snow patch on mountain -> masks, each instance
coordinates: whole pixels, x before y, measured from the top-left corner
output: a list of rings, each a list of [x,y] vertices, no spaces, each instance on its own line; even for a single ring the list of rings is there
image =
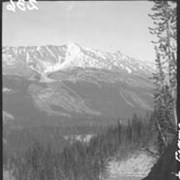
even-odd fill
[[[13,121],[15,119],[13,115],[8,112],[3,110],[3,124],[6,124]]]
[[[112,70],[116,69],[116,70],[125,72],[131,74],[140,71],[147,74],[148,73],[154,71],[154,67],[153,67],[152,63],[138,60],[125,55],[118,51],[114,53],[106,52],[102,51],[79,46],[78,44],[72,43],[67,44],[69,45],[55,46],[50,45],[46,46],[18,47],[3,47],[3,66],[16,66],[19,62],[31,70],[35,71],[40,74],[44,77],[51,73],[58,71],[65,71],[73,69],[78,67],[86,69],[87,68],[103,69]]]
[[[79,61],[81,57],[81,52],[80,48],[75,44],[71,43],[67,46],[66,56],[65,54],[66,60],[66,61],[58,67],[60,67],[60,69],[64,69],[72,67],[76,65],[80,65],[78,64],[81,62],[76,60],[79,58]]]
[[[126,69],[129,74],[133,72],[132,71],[129,67],[126,67]]]
[[[3,93],[10,93],[12,90],[6,87],[3,87]]]

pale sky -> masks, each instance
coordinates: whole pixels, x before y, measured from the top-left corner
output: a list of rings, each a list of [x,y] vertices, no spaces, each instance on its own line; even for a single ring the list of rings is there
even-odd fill
[[[73,42],[86,47],[107,51],[114,52],[118,50],[127,55],[138,59],[145,60],[154,61],[155,55],[151,41],[153,37],[148,30],[148,26],[152,26],[152,20],[148,17],[148,13],[151,13],[151,7],[153,6],[153,2],[145,1],[86,1],[55,1],[41,2],[36,3],[39,10],[27,11],[21,11],[16,8],[16,12],[8,11],[6,7],[8,3],[3,3],[3,46],[10,46],[45,45],[49,44],[54,45],[60,45]]]

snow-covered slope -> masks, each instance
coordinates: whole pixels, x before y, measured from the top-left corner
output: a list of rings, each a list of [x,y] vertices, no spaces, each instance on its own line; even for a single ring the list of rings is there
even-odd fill
[[[71,43],[71,44],[59,46],[55,46],[49,45],[45,46],[17,47],[3,47],[3,72],[5,73],[14,67],[19,68],[23,67],[25,75],[27,71],[32,73],[32,71],[37,73],[44,77],[53,72],[61,70],[67,70],[72,69],[77,67],[84,68],[108,69],[111,70],[115,69],[118,70],[125,71],[128,73],[133,73],[140,72],[148,73],[154,71],[153,63],[141,61],[127,56],[120,53],[120,51],[113,53],[100,51],[88,48],[83,48],[77,44]]]

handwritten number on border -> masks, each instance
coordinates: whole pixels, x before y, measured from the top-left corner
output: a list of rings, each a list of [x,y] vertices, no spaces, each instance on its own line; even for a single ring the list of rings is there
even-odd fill
[[[18,0],[17,5],[18,8],[23,11],[26,11],[25,2],[25,0]]]
[[[31,10],[29,11],[34,10],[38,10],[38,8],[36,4],[37,4],[37,1],[35,0],[31,0],[27,1],[23,0],[18,0],[16,4],[15,3],[13,0],[10,0],[10,4],[8,4],[6,8],[7,8],[7,10],[14,12],[16,11],[16,5],[18,9],[22,11]]]
[[[7,10],[15,12],[16,7],[14,2],[12,1],[14,0],[10,0],[10,4],[7,5]]]
[[[33,10],[34,9],[38,10],[38,7],[34,4],[37,4],[37,1],[35,0],[29,0],[29,4],[27,6],[29,10]],[[30,3],[31,6],[29,6]]]

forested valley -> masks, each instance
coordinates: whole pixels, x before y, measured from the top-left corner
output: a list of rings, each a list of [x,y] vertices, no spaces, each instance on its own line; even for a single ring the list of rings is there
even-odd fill
[[[177,102],[179,95],[177,92],[177,78],[178,74],[177,67],[177,32],[176,28],[177,18],[177,8],[176,3],[168,1],[153,1],[154,5],[152,9],[153,14],[149,15],[155,27],[149,27],[150,33],[156,37],[156,41],[152,41],[156,55],[155,64],[156,62],[156,71],[151,79],[154,84],[154,107],[153,111],[149,112],[144,116],[137,114],[125,122],[120,118],[114,123],[110,125],[91,125],[67,127],[35,127],[19,130],[13,130],[10,134],[4,130],[3,161],[3,169],[9,172],[12,176],[12,180],[102,180],[108,178],[108,168],[109,162],[115,159],[119,161],[123,161],[137,151],[148,151],[153,156],[158,157],[156,162],[147,176],[144,180],[176,180],[177,167],[174,156],[176,150],[177,138],[178,110]],[[152,147],[156,150],[151,152]]]

